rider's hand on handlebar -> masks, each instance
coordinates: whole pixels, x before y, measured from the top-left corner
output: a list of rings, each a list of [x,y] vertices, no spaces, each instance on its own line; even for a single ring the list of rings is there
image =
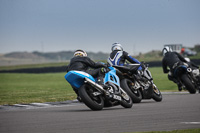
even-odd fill
[[[102,73],[105,73],[109,72],[109,68],[107,67],[102,67],[101,70]]]

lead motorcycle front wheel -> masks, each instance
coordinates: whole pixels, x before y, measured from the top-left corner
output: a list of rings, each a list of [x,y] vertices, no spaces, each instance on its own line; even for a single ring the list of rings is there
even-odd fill
[[[98,91],[97,90],[89,85],[85,84],[79,89],[79,95],[81,98],[81,99],[85,105],[89,107],[90,109],[95,111],[96,110],[102,110],[104,106],[104,101],[101,95],[99,95],[95,96],[94,93]]]

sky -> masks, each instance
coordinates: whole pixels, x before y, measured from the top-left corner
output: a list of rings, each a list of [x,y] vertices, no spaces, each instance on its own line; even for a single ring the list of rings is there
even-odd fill
[[[197,44],[200,44],[200,0],[0,0],[0,53],[7,53],[17,51],[22,51],[31,52],[35,51],[46,52],[55,52],[82,49],[88,52],[103,52],[107,53],[111,52],[111,45],[116,42],[121,43],[125,51],[129,52],[131,54],[137,54],[140,52],[144,53],[153,50],[162,50],[164,44],[182,44],[186,47],[193,47]]]

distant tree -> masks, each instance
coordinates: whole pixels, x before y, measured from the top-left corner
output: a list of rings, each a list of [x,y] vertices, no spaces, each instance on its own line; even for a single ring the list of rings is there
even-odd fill
[[[196,44],[194,48],[196,50],[194,51],[200,52],[200,44]]]

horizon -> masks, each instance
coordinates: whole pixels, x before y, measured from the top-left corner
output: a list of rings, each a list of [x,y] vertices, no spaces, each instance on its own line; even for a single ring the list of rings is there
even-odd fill
[[[2,55],[8,54],[11,53],[15,53],[20,52],[18,53],[23,52],[32,53],[36,52],[43,53],[51,53],[66,52],[73,52],[76,50],[67,50],[53,51],[41,51],[37,50],[33,51],[29,51],[23,50],[25,51],[21,50],[23,51],[12,51],[5,53],[0,53]],[[145,52],[139,52],[131,54],[131,53],[129,54],[133,55],[137,55],[141,53],[141,54],[145,54],[153,51],[162,51],[162,49],[157,50],[155,49],[150,49],[152,50],[148,50]],[[108,54],[112,52],[110,52],[96,51],[85,51],[88,53],[101,53]],[[184,46],[183,44],[183,47],[188,48],[193,48],[197,45],[200,45],[199,43],[192,46],[188,46],[190,47],[186,46],[188,47]]]

